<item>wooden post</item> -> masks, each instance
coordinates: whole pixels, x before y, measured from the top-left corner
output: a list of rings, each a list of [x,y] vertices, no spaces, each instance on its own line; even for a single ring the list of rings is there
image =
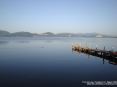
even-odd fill
[[[103,59],[103,65],[105,62],[104,57]]]
[[[105,58],[105,45],[103,51],[103,55]]]

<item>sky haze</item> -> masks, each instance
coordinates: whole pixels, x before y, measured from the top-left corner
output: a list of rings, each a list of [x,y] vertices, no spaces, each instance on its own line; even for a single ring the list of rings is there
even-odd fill
[[[0,0],[0,30],[6,30],[10,32],[25,31],[36,33],[49,32],[57,33],[62,32],[82,33],[89,33],[94,32],[107,34],[116,35],[117,33],[117,0]]]

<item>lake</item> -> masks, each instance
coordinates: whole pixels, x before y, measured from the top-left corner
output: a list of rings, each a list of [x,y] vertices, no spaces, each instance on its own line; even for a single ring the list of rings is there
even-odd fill
[[[71,37],[32,37],[9,37],[11,38],[5,37],[0,37],[0,87],[78,87],[83,85],[82,81],[117,81],[117,65],[111,64],[108,60],[104,60],[101,58],[72,51],[72,44],[76,43],[80,43],[84,46],[88,46],[92,48],[97,48],[103,49],[105,45],[107,51],[108,50],[112,50],[117,51],[117,38],[91,38]]]

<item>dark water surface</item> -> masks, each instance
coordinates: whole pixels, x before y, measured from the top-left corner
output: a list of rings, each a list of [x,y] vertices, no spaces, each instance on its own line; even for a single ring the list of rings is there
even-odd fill
[[[86,45],[93,48],[97,47],[101,49],[102,49],[105,45],[107,50],[113,50],[117,51],[117,39],[115,38],[65,38],[59,37],[31,38],[15,38],[11,37],[13,38],[0,38],[0,87],[78,87],[81,83],[82,85],[82,81],[92,80],[93,81],[114,81],[112,80],[116,81],[117,79],[117,65],[110,64],[107,60],[103,61],[103,59],[97,57],[91,56],[89,56],[85,54],[80,54],[76,52],[72,52],[72,43],[79,43],[85,46]]]

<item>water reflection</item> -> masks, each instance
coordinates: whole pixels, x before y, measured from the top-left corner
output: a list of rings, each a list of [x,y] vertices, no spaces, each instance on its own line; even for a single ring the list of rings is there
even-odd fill
[[[16,41],[19,43],[30,43],[30,41],[22,40],[20,41]]]
[[[0,45],[0,86],[1,87],[1,83],[7,87],[13,87],[14,83],[15,84],[17,85],[14,87],[30,87],[28,86],[37,87],[45,87],[46,84],[48,87],[52,87],[52,85],[50,84],[54,84],[54,86],[53,87],[56,87],[56,85],[60,85],[57,87],[79,87],[78,84],[83,80],[117,80],[116,76],[117,72],[117,67],[112,65],[116,64],[116,62],[112,61],[107,61],[106,59],[96,58],[92,56],[81,53],[75,52],[80,55],[79,59],[78,56],[73,54],[71,51],[71,44],[74,42],[89,42],[94,45],[93,46],[100,42],[98,42],[101,38],[98,40],[95,38],[84,38],[86,39],[80,38],[5,38],[1,38],[0,41],[6,41],[5,45]],[[116,44],[117,40],[115,39],[111,39],[112,44],[107,45],[109,46],[113,46],[117,49]],[[109,39],[103,39],[102,42],[106,44]],[[100,63],[100,59],[102,60]],[[109,62],[110,64],[106,63]],[[7,41],[8,44],[6,44]]]
[[[0,41],[0,45],[3,44],[7,44],[9,42],[7,41]]]
[[[86,54],[89,59],[91,55],[92,56],[97,56],[97,57],[102,59],[103,63],[104,64],[105,64],[105,60],[109,62],[108,63],[113,65],[117,65],[117,58],[106,57],[102,56],[98,56],[94,54],[95,55],[90,54],[92,55],[86,53],[80,52],[82,51],[74,50],[72,48],[72,52],[74,52],[78,54],[79,56],[83,54]]]

